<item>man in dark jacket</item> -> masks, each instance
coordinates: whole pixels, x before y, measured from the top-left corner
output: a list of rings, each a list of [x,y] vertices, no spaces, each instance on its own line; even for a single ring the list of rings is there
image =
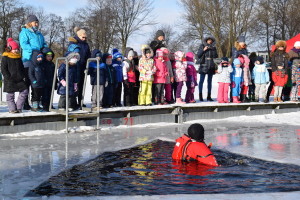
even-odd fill
[[[198,71],[200,75],[199,88],[199,101],[203,101],[202,91],[205,78],[206,74],[207,76],[208,90],[207,97],[207,101],[214,101],[211,97],[212,83],[212,78],[215,73],[216,67],[215,63],[214,62],[214,58],[218,57],[217,51],[215,45],[215,39],[212,37],[207,37],[203,39],[203,44],[200,45],[197,55],[198,57],[198,63],[200,64],[199,69]]]
[[[152,41],[149,46],[150,46],[154,53],[155,54],[157,49],[164,47],[167,48],[165,38],[165,34],[162,30],[158,30],[156,33],[155,40]]]

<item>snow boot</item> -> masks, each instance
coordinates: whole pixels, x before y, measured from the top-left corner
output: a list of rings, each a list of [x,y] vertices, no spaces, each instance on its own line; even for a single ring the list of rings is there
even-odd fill
[[[241,103],[241,100],[240,102],[237,96],[233,96],[233,103]]]
[[[38,112],[42,109],[39,108],[39,102],[38,101],[34,101],[33,103],[32,101],[31,111]]]
[[[207,97],[207,101],[214,101],[211,97],[211,93],[208,93]]]
[[[176,104],[184,104],[187,103],[181,100],[183,99],[180,98],[176,98]]]
[[[199,101],[203,101],[203,98],[202,93],[199,93]]]

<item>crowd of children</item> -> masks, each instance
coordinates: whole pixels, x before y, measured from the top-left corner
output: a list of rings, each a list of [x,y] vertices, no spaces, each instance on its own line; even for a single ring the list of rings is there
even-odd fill
[[[117,49],[113,49],[111,53],[103,53],[98,49],[94,49],[91,54],[86,43],[75,42],[81,40],[86,41],[86,32],[82,29],[76,29],[78,40],[75,36],[70,42],[65,56],[66,62],[61,63],[56,73],[53,61],[54,52],[42,43],[36,48],[30,50],[30,56],[26,54],[26,48],[22,51],[30,58],[22,62],[19,45],[11,37],[7,41],[6,49],[3,55],[1,69],[4,80],[4,92],[7,92],[7,100],[9,112],[14,113],[22,112],[28,93],[30,85],[32,90],[31,106],[33,111],[49,111],[52,86],[54,80],[57,92],[60,96],[58,109],[66,109],[67,77],[68,81],[69,109],[73,110],[80,108],[80,98],[82,79],[82,70],[79,66],[83,56],[88,59],[87,55],[96,59],[89,63],[88,68],[92,90],[91,96],[92,108],[131,106],[139,105],[143,106],[160,105],[176,103],[176,104],[195,103],[194,90],[198,84],[197,77],[197,71],[195,67],[195,54],[191,52],[185,53],[181,51],[171,52],[167,49],[164,39],[164,33],[160,30],[156,33],[157,38],[149,45],[142,45],[140,58],[132,47],[126,48],[124,56]],[[251,87],[250,100],[257,102],[262,99],[266,104],[269,100],[270,87],[274,88],[274,102],[282,102],[282,96],[288,82],[291,82],[290,95],[291,101],[298,101],[298,93],[300,82],[300,42],[296,42],[291,54],[286,53],[286,41],[278,41],[271,56],[271,66],[267,65],[262,57],[258,56],[249,58],[244,38],[239,38],[233,50],[232,63],[227,57],[223,57],[218,65],[213,69],[218,75],[218,82],[219,86],[217,99],[218,103],[234,103],[249,102],[247,94]],[[214,46],[203,46],[202,55],[206,55],[204,51],[210,51]],[[182,93],[184,84],[187,87],[184,100]],[[20,93],[17,102],[15,102],[15,91]],[[31,27],[29,34],[34,34],[35,30]],[[31,16],[30,25],[32,20],[38,20]],[[40,33],[32,37],[41,37]],[[212,58],[208,57],[204,59],[211,61]],[[67,66],[69,74],[65,74]],[[123,106],[122,103],[122,90],[123,92]],[[211,36],[206,42],[212,40]],[[210,94],[208,100],[212,100]],[[198,100],[203,101],[202,97]],[[206,63],[200,65],[206,66]],[[96,103],[99,98],[99,104]],[[84,55],[82,52],[84,47]]]

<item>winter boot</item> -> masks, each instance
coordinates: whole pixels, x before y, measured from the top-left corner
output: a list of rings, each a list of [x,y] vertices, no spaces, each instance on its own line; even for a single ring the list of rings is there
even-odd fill
[[[207,101],[214,101],[211,97],[211,93],[208,93],[207,97]]]
[[[202,93],[199,93],[199,101],[203,101],[203,98]]]
[[[241,94],[240,97],[241,95],[240,101],[243,103],[248,103],[249,101],[249,100],[246,95],[247,94]]]
[[[238,96],[233,96],[233,103],[241,103],[241,101],[239,101]]]
[[[31,111],[37,112],[40,111],[39,106],[39,102],[38,101],[34,101],[33,103],[32,101]]]
[[[23,109],[26,110],[31,110],[31,107],[28,102],[28,98],[27,97],[24,103]]]
[[[176,98],[176,104],[184,104],[187,103],[181,100],[183,99],[180,98]]]

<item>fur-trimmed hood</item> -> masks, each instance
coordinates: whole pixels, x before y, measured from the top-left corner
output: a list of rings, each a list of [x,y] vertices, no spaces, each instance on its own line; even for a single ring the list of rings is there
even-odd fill
[[[210,45],[214,45],[216,40],[215,39],[213,36],[208,36],[206,37],[202,40],[202,41],[205,46],[207,45],[207,40],[210,39],[214,42]]]
[[[150,55],[151,53],[150,57],[153,57],[154,56],[154,52],[153,51],[151,47],[150,49],[150,46],[145,44],[144,46],[143,44],[141,48],[142,56],[146,58],[146,51],[149,50],[150,50]]]
[[[101,59],[103,55],[101,51],[102,50],[96,49],[94,49],[91,54],[91,58],[96,58],[96,55],[99,54],[100,54]]]
[[[282,40],[280,40],[276,42],[275,45],[276,48],[283,47],[284,47],[284,51],[285,50],[287,46],[286,41]]]

